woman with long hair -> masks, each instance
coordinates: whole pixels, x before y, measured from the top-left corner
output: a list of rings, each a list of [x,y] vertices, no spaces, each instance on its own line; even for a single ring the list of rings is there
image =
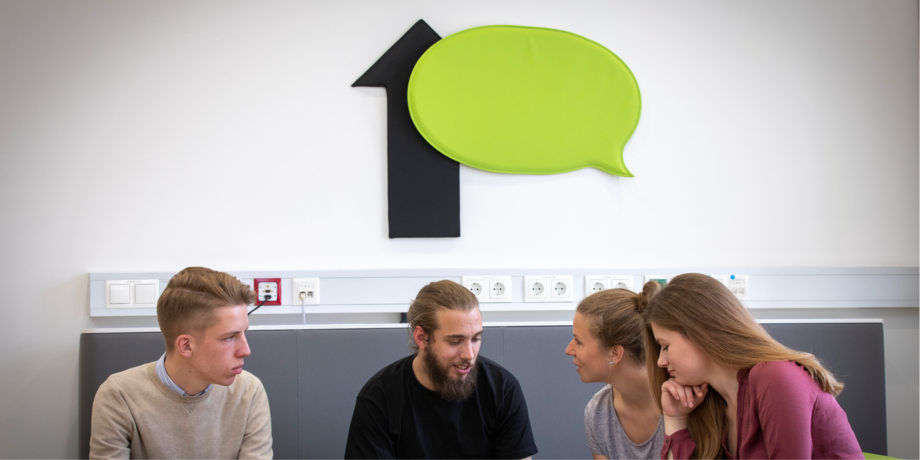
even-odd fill
[[[647,333],[648,369],[649,380],[664,418],[666,437],[660,458],[699,459],[726,458],[748,459],[783,458],[864,458],[846,415],[834,399],[844,387],[812,354],[789,349],[775,340],[756,322],[732,293],[717,280],[703,274],[684,274],[673,278],[649,303],[643,313]]]
[[[618,458],[634,459],[645,458],[657,458],[663,446],[663,421],[650,389],[645,363],[646,358],[644,325],[640,312],[659,285],[651,282],[640,295],[626,289],[611,289],[598,292],[587,297],[578,305],[573,321],[573,338],[565,350],[573,359],[581,379],[584,383],[603,382],[608,384],[591,398],[585,410],[585,427],[589,447],[595,459]]]

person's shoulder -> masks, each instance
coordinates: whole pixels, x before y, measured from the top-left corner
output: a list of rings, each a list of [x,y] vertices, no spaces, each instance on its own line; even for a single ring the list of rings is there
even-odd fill
[[[404,385],[404,376],[407,371],[407,367],[411,367],[415,355],[413,354],[398,360],[386,366],[373,375],[365,384],[359,393],[359,396],[375,390],[384,390],[398,386]]]
[[[94,396],[93,405],[95,412],[97,406],[106,406],[110,404],[124,408],[130,401],[145,400],[154,397],[157,391],[155,384],[151,381],[148,373],[153,372],[151,366],[155,366],[155,362],[145,364],[112,374],[98,387]]]
[[[253,374],[243,369],[242,372],[235,378],[233,383],[228,387],[233,391],[238,391],[246,393],[251,393],[259,391],[259,390],[264,391],[263,385],[260,379]]]
[[[217,398],[218,401],[223,401],[224,408],[240,407],[267,406],[268,396],[260,379],[250,372],[243,370],[228,387],[214,384],[206,396]]]
[[[112,374],[105,380],[100,388],[100,390],[106,387],[120,391],[128,391],[141,385],[148,383],[149,380],[148,375],[150,368],[156,364],[155,362],[147,363]]]
[[[479,375],[477,379],[477,387],[484,392],[486,388],[497,396],[504,398],[511,397],[522,392],[520,383],[516,377],[508,370],[499,364],[487,358],[480,355],[476,361],[479,368]]]
[[[608,407],[612,407],[612,389],[610,385],[606,385],[597,392],[595,394],[587,404],[585,410],[585,419],[592,419],[596,417],[600,411],[605,411]]]
[[[757,364],[751,368],[749,375],[749,381],[752,389],[759,394],[782,394],[786,395],[797,394],[804,395],[818,392],[820,389],[807,370],[802,366],[792,361],[765,361]]]
[[[476,360],[482,372],[493,377],[497,377],[517,383],[517,380],[511,372],[499,364],[492,360],[481,355]]]
[[[805,368],[793,361],[767,361],[756,364],[750,371],[750,377],[751,381],[797,380],[806,379],[811,380],[810,374]]]

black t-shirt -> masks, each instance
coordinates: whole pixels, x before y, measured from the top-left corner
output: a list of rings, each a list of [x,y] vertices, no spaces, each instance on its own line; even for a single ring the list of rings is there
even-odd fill
[[[346,445],[345,458],[507,458],[522,459],[536,454],[526,403],[518,381],[510,372],[489,359],[479,356],[477,360],[478,372],[476,389],[466,401],[446,401],[437,393],[427,389],[417,379],[412,368],[414,354],[388,365],[369,380],[358,395]]]

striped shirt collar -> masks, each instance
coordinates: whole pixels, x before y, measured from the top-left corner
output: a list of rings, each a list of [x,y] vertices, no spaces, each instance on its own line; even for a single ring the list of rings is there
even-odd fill
[[[177,385],[172,380],[167,373],[165,367],[165,360],[166,354],[164,353],[156,364],[156,373],[163,384],[173,391],[182,396],[200,396],[205,394],[214,384],[210,385],[202,391],[194,395],[189,395]]]

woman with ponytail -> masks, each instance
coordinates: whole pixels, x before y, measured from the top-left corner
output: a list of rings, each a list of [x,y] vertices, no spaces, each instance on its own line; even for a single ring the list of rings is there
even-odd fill
[[[585,427],[589,446],[595,459],[618,458],[630,459],[657,458],[662,449],[664,425],[658,408],[650,390],[646,364],[644,324],[640,313],[658,287],[658,283],[649,283],[643,293],[637,294],[625,289],[613,289],[601,291],[587,297],[578,305],[573,321],[573,338],[564,352],[573,358],[582,382],[604,382],[608,384],[591,399],[585,410]]]
[[[844,386],[810,354],[789,349],[775,340],[754,320],[737,299],[724,285],[709,276],[698,274],[685,274],[673,278],[649,303],[643,313],[647,337],[649,380],[664,416],[665,442],[660,458],[688,459],[735,458],[739,459],[794,458],[864,458],[847,418],[835,399]]]

